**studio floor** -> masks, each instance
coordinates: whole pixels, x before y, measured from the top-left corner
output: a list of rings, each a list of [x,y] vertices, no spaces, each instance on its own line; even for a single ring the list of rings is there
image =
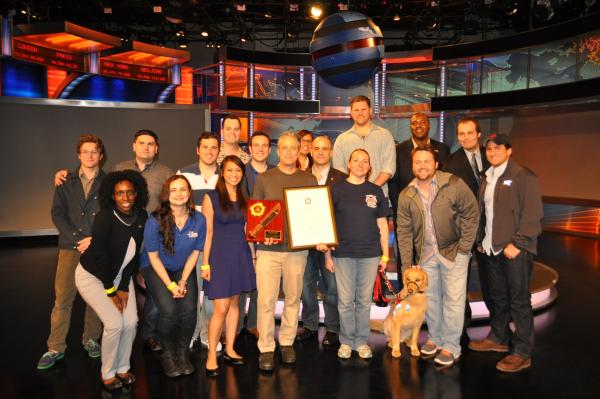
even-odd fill
[[[372,333],[370,343],[374,349],[374,358],[367,363],[355,357],[345,362],[338,361],[335,350],[324,350],[316,340],[296,344],[297,363],[291,367],[277,364],[272,374],[264,374],[258,371],[258,351],[254,340],[245,334],[240,337],[238,350],[248,359],[244,367],[224,366],[218,379],[207,379],[204,374],[205,350],[195,352],[192,359],[199,370],[191,376],[169,379],[162,374],[158,356],[144,348],[138,335],[134,347],[132,365],[137,381],[132,388],[112,394],[103,391],[99,381],[100,361],[88,359],[80,344],[82,327],[83,303],[79,297],[76,301],[65,359],[55,367],[45,372],[36,371],[36,362],[46,349],[50,312],[54,297],[53,287],[57,251],[54,239],[0,239],[0,284],[3,300],[0,306],[3,319],[0,335],[2,344],[0,359],[0,397],[4,399],[17,398],[251,398],[450,398],[600,398],[600,241],[545,232],[540,240],[538,260],[556,269],[560,276],[558,284],[558,301],[535,316],[536,341],[530,370],[514,375],[503,374],[495,370],[495,364],[503,355],[470,352],[467,348],[458,364],[448,369],[438,369],[431,360],[412,358],[405,347],[402,359],[394,359],[386,348],[384,335]],[[484,337],[489,329],[484,321],[468,328],[470,336],[476,339]],[[424,342],[425,334],[421,332],[420,342]]]

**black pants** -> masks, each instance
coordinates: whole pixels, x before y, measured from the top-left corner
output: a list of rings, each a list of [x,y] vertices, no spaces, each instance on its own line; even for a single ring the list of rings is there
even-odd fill
[[[189,276],[187,282],[187,292],[184,298],[174,299],[171,293],[162,281],[151,267],[146,267],[141,271],[146,283],[148,290],[158,309],[159,314],[157,328],[158,335],[163,351],[173,353],[187,348],[193,335],[196,323],[198,290],[195,269]],[[166,270],[172,281],[178,282],[180,280],[183,270],[173,272]]]
[[[510,352],[525,358],[530,357],[534,341],[533,314],[529,285],[533,264],[533,255],[523,249],[515,259],[507,259],[502,252],[496,256],[483,255],[482,265],[489,290],[489,298],[492,308],[490,320],[491,331],[488,338],[500,344],[510,344]],[[515,329],[514,335],[509,326],[511,319],[514,323]]]

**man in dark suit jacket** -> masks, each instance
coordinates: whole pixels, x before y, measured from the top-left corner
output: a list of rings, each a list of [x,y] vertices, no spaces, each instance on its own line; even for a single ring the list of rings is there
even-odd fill
[[[459,177],[464,181],[477,198],[481,179],[485,172],[490,166],[489,162],[485,156],[485,151],[480,145],[481,130],[479,122],[475,118],[466,117],[461,119],[457,123],[457,137],[461,147],[448,158],[443,166],[443,170]],[[467,297],[467,303],[465,309],[465,315],[463,333],[461,340],[463,344],[468,343],[469,338],[466,332],[466,328],[470,323],[472,316]],[[492,305],[489,299],[487,280],[480,274],[481,285],[481,289],[486,306],[490,309]],[[481,257],[477,251],[473,251],[476,255],[479,265]],[[469,266],[468,281],[470,278],[470,268]],[[483,269],[479,268],[480,273],[484,273]]]
[[[335,275],[325,268],[324,253],[310,249],[304,275],[302,297],[302,312],[303,330],[296,335],[296,340],[302,341],[317,337],[317,333],[319,322],[319,309],[317,297],[317,285],[322,293],[326,294],[324,301],[325,325],[326,333],[322,343],[326,347],[337,347],[339,328],[339,316],[337,308],[337,289]],[[313,140],[311,154],[313,159],[312,172],[318,181],[319,185],[332,185],[345,179],[347,175],[331,166],[330,162],[332,157],[332,144],[328,136],[318,136]]]
[[[412,180],[415,177],[412,171],[411,157],[411,153],[414,148],[428,144],[432,145],[438,153],[438,163],[442,166],[450,152],[448,145],[435,140],[429,137],[430,124],[429,119],[424,113],[416,113],[411,116],[410,120],[411,138],[401,143],[396,145],[396,171],[394,177],[388,182],[391,202],[394,213],[394,220],[396,220],[396,214],[398,198],[399,194]]]

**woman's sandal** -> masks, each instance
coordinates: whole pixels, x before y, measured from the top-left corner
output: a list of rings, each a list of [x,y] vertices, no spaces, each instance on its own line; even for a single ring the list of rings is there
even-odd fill
[[[123,385],[130,385],[134,383],[135,381],[135,375],[130,372],[126,372],[128,373],[118,374],[117,375],[118,379],[122,382]]]
[[[120,378],[114,377],[113,378],[106,380],[102,380],[103,388],[109,391],[113,391],[119,389],[123,387],[123,383]]]

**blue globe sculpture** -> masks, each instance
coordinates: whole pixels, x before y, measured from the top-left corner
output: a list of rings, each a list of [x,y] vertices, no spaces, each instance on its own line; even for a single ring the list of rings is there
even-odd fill
[[[383,37],[380,29],[371,19],[361,13],[353,12],[343,12],[331,15],[324,19],[315,29],[310,45],[313,65],[318,75],[331,85],[340,88],[350,88],[358,86],[372,78],[384,55]]]

